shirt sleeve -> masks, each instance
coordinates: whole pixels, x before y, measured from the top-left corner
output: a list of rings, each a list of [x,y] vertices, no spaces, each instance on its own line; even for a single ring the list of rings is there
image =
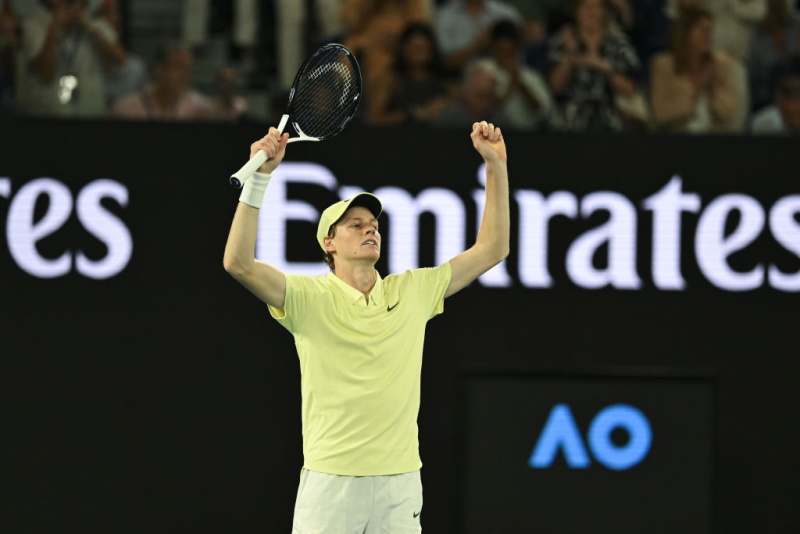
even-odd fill
[[[305,275],[286,274],[286,295],[283,309],[276,308],[268,305],[270,315],[280,324],[289,331],[295,333],[301,326],[305,310],[312,306],[323,290],[322,285],[318,278]]]
[[[422,302],[424,311],[425,309],[428,314],[428,320],[442,313],[444,308],[444,299],[446,291],[451,279],[451,271],[450,262],[448,261],[437,267],[416,269],[408,272],[417,298]]]
[[[102,35],[105,39],[114,43],[118,43],[118,37],[113,27],[107,20],[98,17],[91,20],[91,25],[92,29]]]

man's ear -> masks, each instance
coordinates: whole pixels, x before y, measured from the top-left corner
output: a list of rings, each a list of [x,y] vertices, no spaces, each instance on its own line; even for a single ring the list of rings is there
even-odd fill
[[[329,236],[325,236],[323,239],[323,242],[325,246],[326,251],[330,252],[334,252],[335,250],[335,246],[332,242],[333,237]]]

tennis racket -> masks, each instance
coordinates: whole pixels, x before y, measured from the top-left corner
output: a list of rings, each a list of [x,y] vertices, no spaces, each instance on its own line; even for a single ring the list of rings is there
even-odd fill
[[[304,61],[297,73],[290,91],[287,108],[277,128],[281,134],[289,121],[298,136],[288,138],[288,143],[299,141],[321,141],[339,134],[352,119],[358,107],[362,86],[362,79],[358,62],[350,50],[341,44],[331,43],[321,47]],[[238,189],[255,173],[269,157],[260,149],[244,166],[231,176],[230,183]]]

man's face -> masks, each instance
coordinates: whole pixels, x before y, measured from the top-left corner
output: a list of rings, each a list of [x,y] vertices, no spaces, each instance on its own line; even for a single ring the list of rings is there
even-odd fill
[[[372,213],[364,207],[358,206],[349,209],[337,224],[334,237],[326,238],[326,242],[334,248],[328,252],[336,252],[336,262],[352,260],[362,260],[376,263],[380,257],[381,237],[378,230],[378,222]]]
[[[517,44],[514,40],[507,38],[499,38],[493,42],[490,48],[490,52],[497,62],[504,66],[516,62],[519,52],[519,48]]]
[[[433,54],[432,45],[429,39],[425,35],[417,34],[410,37],[405,43],[403,47],[403,55],[409,65],[424,65],[430,62]]]
[[[175,50],[167,60],[158,67],[156,72],[158,83],[168,88],[173,92],[182,92],[188,88],[193,66],[193,59],[190,53],[185,50]]]
[[[467,84],[463,91],[464,106],[475,116],[486,116],[496,107],[496,82],[492,76],[482,72],[474,74],[472,79]]]
[[[582,0],[579,4],[575,15],[578,26],[584,29],[593,29],[604,28],[606,21],[606,14],[604,0]]]
[[[699,52],[707,52],[711,50],[712,46],[713,24],[712,19],[703,17],[690,30],[688,38],[689,38],[690,47]]]

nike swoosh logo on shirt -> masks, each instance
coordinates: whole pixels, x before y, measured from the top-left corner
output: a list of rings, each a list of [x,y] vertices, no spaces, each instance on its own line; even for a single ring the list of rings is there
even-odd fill
[[[399,303],[399,300],[395,305],[391,306],[387,306],[387,312],[389,312],[393,310]]]

